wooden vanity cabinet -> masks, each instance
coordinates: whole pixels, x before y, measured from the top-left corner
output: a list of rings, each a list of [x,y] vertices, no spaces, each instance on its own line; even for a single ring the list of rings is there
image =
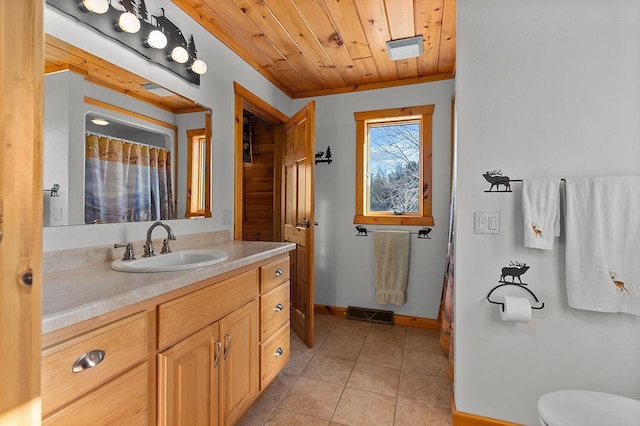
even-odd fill
[[[258,277],[256,269],[248,271],[158,306],[159,330],[159,341],[169,346],[166,350],[161,347],[158,356],[158,424],[163,425],[233,425],[257,397],[259,368],[258,357]],[[190,333],[187,338],[178,338]]]
[[[290,260],[288,256],[276,260],[260,267],[260,316],[261,320],[260,329],[260,391],[264,390],[290,359]]]
[[[196,283],[190,293],[188,288],[111,313],[99,320],[100,326],[94,329],[86,322],[53,333],[57,338],[47,335],[42,361],[42,393],[43,425],[95,424],[100,425],[198,425],[230,426],[236,423],[254,401],[289,360],[289,256],[281,255],[226,276]],[[89,357],[79,363],[84,365],[79,373],[72,372],[72,365],[83,357]]]
[[[145,425],[149,423],[150,407],[148,383],[152,374],[147,360],[149,344],[149,312],[140,312],[135,314],[65,340],[43,350],[42,367],[42,401],[43,425],[70,425],[86,423],[87,419],[91,419],[91,424],[108,425],[120,422],[130,425]]]

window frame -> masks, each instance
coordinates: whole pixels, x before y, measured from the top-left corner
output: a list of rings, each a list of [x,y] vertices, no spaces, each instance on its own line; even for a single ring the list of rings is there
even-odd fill
[[[354,113],[356,124],[356,210],[353,222],[355,224],[369,224],[415,226],[434,226],[434,221],[432,215],[432,118],[435,104],[427,105],[367,111]],[[391,123],[403,120],[409,117],[414,119],[420,123],[420,179],[423,187],[422,202],[417,213],[406,213],[399,215],[392,212],[371,212],[366,208],[368,197],[368,181],[367,174],[368,166],[365,162],[368,158],[368,133],[369,124]]]
[[[186,131],[187,135],[187,178],[186,207],[185,218],[202,217],[211,218],[211,205],[210,201],[211,179],[210,163],[211,153],[211,139],[206,128],[204,129],[192,129]],[[192,175],[194,162],[194,151],[193,147],[195,143],[202,143],[199,141],[204,141],[204,152],[200,155],[204,154],[204,170],[200,171],[204,180],[204,186],[203,190],[204,194],[204,209],[191,210],[191,199],[193,184],[194,184]]]

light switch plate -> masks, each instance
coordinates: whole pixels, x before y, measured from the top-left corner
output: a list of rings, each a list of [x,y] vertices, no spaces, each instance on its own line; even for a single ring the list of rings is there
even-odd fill
[[[483,234],[498,235],[500,232],[500,212],[474,212],[474,234]]]
[[[229,209],[223,209],[223,216],[222,221],[223,225],[230,225],[232,221],[231,214],[231,210]]]

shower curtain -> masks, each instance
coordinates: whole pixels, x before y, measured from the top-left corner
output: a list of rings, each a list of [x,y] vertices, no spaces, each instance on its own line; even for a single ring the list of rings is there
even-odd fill
[[[174,219],[172,198],[170,152],[164,149],[94,134],[87,134],[85,156],[85,224],[112,223]]]

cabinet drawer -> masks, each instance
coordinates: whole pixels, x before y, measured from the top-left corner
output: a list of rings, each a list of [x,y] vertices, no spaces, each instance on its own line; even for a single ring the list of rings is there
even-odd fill
[[[288,322],[283,326],[271,337],[266,341],[260,345],[260,390],[263,390],[286,364],[290,358],[290,323]]]
[[[147,356],[148,334],[147,314],[142,312],[87,333],[45,351],[42,361],[42,405],[43,415],[46,415],[55,409],[83,394],[114,376]],[[88,360],[87,367],[80,372],[72,372],[72,366],[84,355],[93,351],[102,351],[103,355],[101,363],[94,357]]]
[[[260,268],[260,281],[261,285],[260,292],[265,293],[290,279],[290,260],[288,256],[286,258],[275,261]]]
[[[158,306],[158,346],[162,348],[186,337],[257,297],[258,291],[258,279],[256,270],[252,270],[163,304]]]
[[[77,401],[42,421],[42,426],[59,425],[63,426],[88,424],[95,425],[113,425],[118,424],[131,426],[148,424],[147,373],[147,364],[143,363],[86,395]]]
[[[261,301],[260,305],[261,313],[261,330],[260,339],[261,341],[266,339],[290,319],[290,285],[288,281],[261,296]]]

